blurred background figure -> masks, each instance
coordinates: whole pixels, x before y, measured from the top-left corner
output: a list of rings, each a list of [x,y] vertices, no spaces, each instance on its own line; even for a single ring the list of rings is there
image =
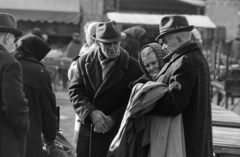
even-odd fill
[[[92,39],[92,35],[96,33],[96,27],[98,23],[99,22],[94,21],[90,21],[86,23],[84,27],[85,37],[86,42],[82,47],[80,51],[79,56],[80,56],[88,50],[95,42],[95,41],[96,40]]]
[[[44,38],[43,38],[41,29],[37,27],[35,27],[34,29],[33,27],[32,34],[44,40]]]
[[[200,32],[195,28],[194,28],[191,33],[192,34],[191,39],[196,42],[197,42],[197,43],[202,50],[203,46],[203,42]]]
[[[46,34],[42,34],[42,38],[47,42],[48,42],[48,35]]]
[[[70,42],[67,46],[65,54],[66,57],[74,59],[73,58],[78,55],[80,50],[81,46],[80,34],[76,32],[74,33],[73,33],[72,37],[72,41],[70,41]]]
[[[93,40],[91,36],[96,33],[96,27],[98,23],[99,22],[91,21],[89,22],[87,22],[84,27],[85,37],[86,42],[82,47],[79,53],[79,54],[74,57],[70,67],[68,71],[68,79],[71,80],[73,78],[76,67],[76,62],[79,57],[88,51],[88,49],[94,45],[96,45],[96,43],[94,39]]]
[[[125,34],[126,32],[127,37],[121,42],[121,47],[128,52],[130,56],[131,56],[137,60],[138,60],[138,55],[140,48],[140,44],[139,40],[141,37],[142,36],[146,33],[146,30],[143,28],[139,26],[134,26],[129,28],[128,28],[123,31]]]
[[[239,65],[240,63],[240,26],[239,24],[239,29],[237,35],[238,36],[231,41],[231,46],[230,44],[231,48],[231,52],[230,55],[234,60],[235,58]]]

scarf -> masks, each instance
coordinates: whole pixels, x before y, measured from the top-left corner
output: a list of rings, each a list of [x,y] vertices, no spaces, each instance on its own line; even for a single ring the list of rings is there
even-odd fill
[[[115,59],[109,59],[105,56],[104,55],[101,51],[101,49],[99,49],[98,54],[98,58],[100,62],[101,68],[102,66],[102,80],[104,81],[107,76],[109,72],[115,64],[117,61],[120,55],[120,51],[118,55]]]

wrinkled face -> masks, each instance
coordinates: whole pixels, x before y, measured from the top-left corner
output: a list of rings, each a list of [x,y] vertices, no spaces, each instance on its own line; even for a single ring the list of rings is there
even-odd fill
[[[115,59],[118,55],[120,52],[120,42],[116,42],[108,43],[98,42],[100,43],[100,47],[103,53],[107,58],[111,59]]]
[[[168,49],[170,52],[174,52],[179,46],[180,48],[180,41],[179,37],[174,34],[165,34],[167,35],[163,35],[162,39],[163,47]]]
[[[152,48],[147,47],[143,49],[141,54],[141,58],[144,66],[147,71],[152,78],[154,81],[158,75],[160,71],[160,69],[157,57],[154,51],[152,51]],[[151,52],[148,51],[151,49]]]

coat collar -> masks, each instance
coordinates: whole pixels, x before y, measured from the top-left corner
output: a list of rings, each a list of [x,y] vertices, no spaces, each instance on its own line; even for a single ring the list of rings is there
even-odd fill
[[[0,44],[0,50],[7,51],[4,47]]]
[[[159,79],[159,76],[166,72],[166,71],[173,62],[185,54],[194,50],[199,49],[199,46],[195,42],[191,40],[192,41],[190,41],[183,45],[178,49],[174,52],[170,54],[169,54],[163,59],[166,64],[164,66],[161,70],[158,76]]]
[[[14,55],[14,57],[18,60],[26,60],[30,62],[37,63],[35,64],[39,64],[44,67],[46,66],[43,64],[34,57],[35,56],[30,55],[26,56],[27,55],[23,55],[19,52],[16,52]]]
[[[129,56],[127,52],[122,49],[120,51],[120,55],[118,60],[112,68],[104,81],[102,83],[102,75],[101,71],[102,71],[98,58],[97,54],[100,49],[98,46],[95,50],[89,52],[88,56],[86,57],[86,61],[85,66],[88,77],[92,86],[95,91],[96,92],[95,97],[99,95],[108,89],[120,80],[124,75],[124,71],[128,69],[129,63]]]

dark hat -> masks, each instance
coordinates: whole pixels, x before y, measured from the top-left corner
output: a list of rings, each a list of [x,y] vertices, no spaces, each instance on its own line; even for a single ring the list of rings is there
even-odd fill
[[[49,45],[42,39],[34,35],[26,35],[21,38],[16,42],[16,46],[17,48],[21,48],[25,51],[32,55],[39,61],[40,61],[49,53],[51,49]]]
[[[125,39],[126,35],[125,33],[121,32],[120,31],[116,22],[114,21],[111,21],[107,22],[100,22],[97,26],[96,30],[96,34],[93,35],[92,38],[98,41],[108,43],[120,41],[124,39]]]
[[[33,27],[32,34],[34,35],[42,39],[43,39],[42,34],[42,32],[40,28],[36,27],[34,29]]]
[[[157,40],[163,36],[164,35],[168,33],[180,32],[189,31],[189,32],[193,30],[194,26],[192,24],[190,27],[186,17],[184,16],[174,15],[176,16],[167,16],[163,17],[160,23],[159,28],[160,33],[155,40]]]
[[[0,12],[0,32],[8,32],[14,34],[16,36],[20,36],[24,33],[21,30],[17,29],[17,24],[16,20],[11,14]]]

